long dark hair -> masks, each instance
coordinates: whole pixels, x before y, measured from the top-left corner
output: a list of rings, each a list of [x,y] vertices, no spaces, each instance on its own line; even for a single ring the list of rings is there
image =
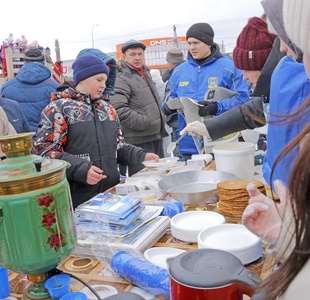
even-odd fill
[[[258,287],[257,291],[262,293],[259,299],[264,300],[274,300],[285,292],[289,285],[297,275],[310,257],[310,153],[309,149],[310,127],[310,121],[292,142],[289,143],[281,153],[275,162],[273,169],[281,160],[285,156],[290,152],[299,149],[299,152],[291,171],[288,187],[290,195],[290,205],[293,213],[293,217],[295,225],[295,230],[293,238],[295,241],[295,246],[292,252],[284,262],[280,264],[279,268],[272,272],[268,278]],[[290,118],[290,122],[296,121],[301,118],[310,113],[310,95],[303,103],[295,113],[285,116]],[[271,176],[274,175],[272,171]]]

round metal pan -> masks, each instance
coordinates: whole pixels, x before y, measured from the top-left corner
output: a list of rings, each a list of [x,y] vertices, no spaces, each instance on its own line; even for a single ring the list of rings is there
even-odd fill
[[[207,204],[213,202],[217,202],[218,198],[217,195],[217,183],[228,180],[234,180],[239,178],[235,175],[230,173],[215,171],[186,171],[167,176],[160,180],[158,183],[159,188],[164,192],[169,194],[173,199],[180,201],[184,204]]]

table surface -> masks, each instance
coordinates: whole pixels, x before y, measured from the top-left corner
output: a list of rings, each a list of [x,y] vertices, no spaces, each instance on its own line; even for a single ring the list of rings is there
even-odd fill
[[[104,265],[104,263],[94,259],[92,263],[88,266],[80,269],[72,267],[72,261],[79,258],[74,257],[69,257],[57,267],[58,269],[71,274],[81,279],[91,286],[102,284],[112,286],[120,293],[124,291],[128,292],[136,288],[124,279],[120,277],[115,276],[111,270],[108,264]],[[9,275],[11,295],[17,299],[22,299],[24,291],[32,284],[27,278],[27,275],[15,273],[16,272],[9,271]],[[187,243],[177,240],[172,236],[169,227],[165,234],[156,243],[153,247],[170,247],[188,250],[193,250],[198,248],[196,243]],[[265,279],[271,271],[274,262],[268,256],[266,259],[265,252],[264,252],[262,257],[256,261],[246,266],[249,270],[254,272],[263,279]],[[184,207],[185,211],[194,210],[204,210],[211,211],[215,210],[215,204],[209,204],[207,205],[197,205],[193,206],[187,205]],[[82,283],[72,277],[71,282],[71,291],[78,291],[85,287]],[[226,223],[240,223],[240,218],[233,218],[226,216]],[[209,170],[214,170],[214,162],[212,162],[204,169]],[[163,299],[156,295],[155,299]],[[110,188],[109,192],[113,192],[115,190]],[[243,299],[250,299],[246,297]]]

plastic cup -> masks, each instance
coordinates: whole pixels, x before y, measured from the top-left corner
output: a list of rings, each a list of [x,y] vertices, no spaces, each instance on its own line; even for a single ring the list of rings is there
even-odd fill
[[[131,283],[137,286],[146,290],[152,294],[160,295],[169,298],[169,277],[168,270],[164,269],[153,264],[139,257],[126,252],[127,251],[119,251],[113,255],[111,260],[110,265],[113,271]]]
[[[58,300],[63,296],[66,294],[70,293],[70,276],[66,274],[59,274],[49,278],[45,283],[44,285],[46,289],[47,289],[52,299],[53,300]]]
[[[0,299],[2,299],[6,298],[10,296],[10,289],[8,275],[8,270],[0,266]]]
[[[84,293],[80,292],[73,292],[66,294],[59,299],[61,300],[87,300],[87,296]]]

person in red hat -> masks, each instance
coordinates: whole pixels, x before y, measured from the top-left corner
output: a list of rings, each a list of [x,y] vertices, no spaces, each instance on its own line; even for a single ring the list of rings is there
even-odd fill
[[[243,77],[245,80],[249,80],[252,85],[256,87],[258,79],[271,51],[273,47],[273,43],[276,36],[268,31],[268,29],[266,21],[259,17],[254,17],[249,19],[247,25],[243,29],[239,35],[237,39],[236,46],[233,51],[233,59],[235,66],[239,69],[243,70]]]

